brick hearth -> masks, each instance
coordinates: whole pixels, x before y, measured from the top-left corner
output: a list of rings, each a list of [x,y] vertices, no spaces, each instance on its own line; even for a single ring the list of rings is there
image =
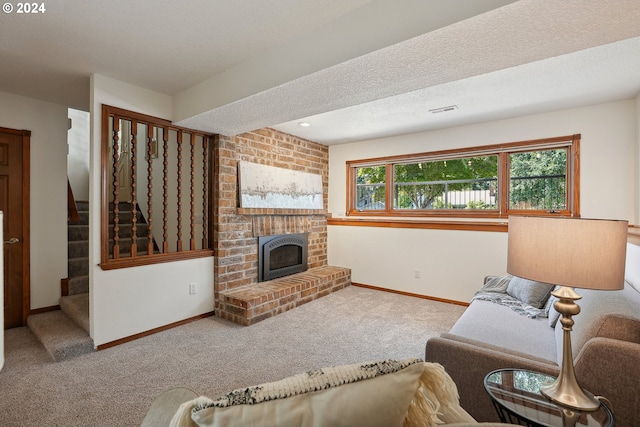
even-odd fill
[[[246,285],[219,293],[219,308],[215,313],[220,317],[242,325],[248,326],[341,289],[351,284],[351,274],[350,269],[338,267],[325,266],[311,269],[304,272],[272,280],[251,285]]]
[[[220,136],[216,142],[214,172],[217,178],[214,193],[214,234],[215,266],[214,277],[215,313],[221,317],[229,318],[221,298],[237,288],[258,284],[258,236],[297,233],[309,233],[308,262],[309,269],[327,266],[327,225],[328,147],[270,129],[264,129],[230,137]],[[316,210],[278,209],[245,209],[239,207],[238,194],[238,161],[246,161],[322,175],[325,208]],[[284,306],[273,306],[269,311],[276,314],[292,304],[283,300],[278,303]]]

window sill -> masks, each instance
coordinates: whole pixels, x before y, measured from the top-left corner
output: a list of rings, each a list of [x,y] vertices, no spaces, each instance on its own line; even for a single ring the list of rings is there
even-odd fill
[[[508,224],[506,220],[492,222],[486,221],[462,221],[440,220],[426,220],[379,218],[331,218],[327,220],[327,225],[340,226],[353,226],[372,227],[395,228],[431,229],[452,230],[479,231],[502,232],[508,232]]]

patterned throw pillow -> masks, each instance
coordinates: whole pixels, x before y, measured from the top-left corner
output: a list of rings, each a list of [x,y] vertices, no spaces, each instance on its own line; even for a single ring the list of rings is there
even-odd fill
[[[373,427],[427,426],[457,422],[473,422],[473,418],[459,406],[457,388],[440,364],[425,363],[418,359],[408,359],[403,361],[387,360],[320,369],[297,375],[275,382],[235,390],[215,400],[202,397],[183,404],[173,418],[171,425],[176,427],[253,426],[305,427],[330,426],[338,427],[359,425]]]

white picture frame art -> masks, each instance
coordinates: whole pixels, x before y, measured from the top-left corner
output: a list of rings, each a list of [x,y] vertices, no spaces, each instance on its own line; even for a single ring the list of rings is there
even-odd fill
[[[240,196],[240,208],[247,208],[319,209],[323,209],[323,195],[322,176],[315,174],[248,162],[240,161],[238,165]]]

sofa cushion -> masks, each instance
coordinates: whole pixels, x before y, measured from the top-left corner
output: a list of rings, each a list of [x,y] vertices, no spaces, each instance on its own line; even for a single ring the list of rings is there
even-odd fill
[[[626,253],[625,272],[625,281],[632,287],[637,291],[640,292],[640,245],[636,245],[631,243],[627,243]]]
[[[459,422],[473,422],[473,418],[459,406],[457,388],[442,366],[434,363],[425,363],[417,359],[410,359],[403,361],[386,360],[315,370],[274,382],[235,390],[216,400],[201,397],[182,405],[172,420],[172,426],[226,427],[256,425],[265,426],[351,426],[355,425],[378,426],[423,426]]]
[[[513,276],[510,280],[506,291],[510,295],[525,303],[537,308],[542,308],[547,301],[551,292],[555,286],[551,284],[544,283]]]
[[[547,318],[531,318],[518,314],[509,307],[482,300],[474,300],[456,322],[449,332],[455,335],[507,349],[520,353],[534,356],[550,363],[556,364],[556,346],[554,332],[549,326]]]

